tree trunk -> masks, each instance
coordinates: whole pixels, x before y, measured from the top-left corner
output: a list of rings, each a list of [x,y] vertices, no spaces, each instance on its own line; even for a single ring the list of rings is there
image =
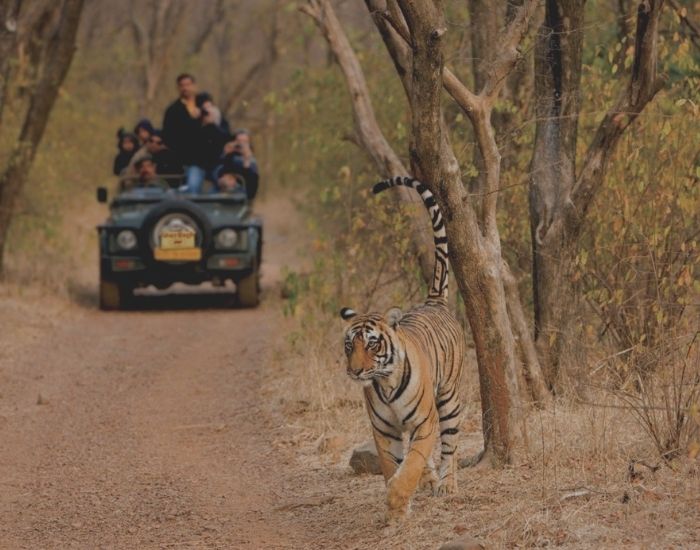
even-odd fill
[[[473,94],[448,70],[443,71],[442,36],[446,30],[441,10],[431,2],[366,0],[367,5],[384,40],[409,98],[412,119],[411,164],[436,197],[444,213],[451,253],[450,258],[466,307],[467,315],[475,340],[480,378],[485,446],[481,457],[496,465],[512,461],[518,422],[522,417],[518,385],[519,364],[506,303],[499,236],[495,220],[500,172],[500,158],[490,117],[495,100],[518,57],[517,47],[525,34],[529,19],[536,8],[536,0],[531,0],[518,10],[497,49],[480,95]],[[485,189],[481,199],[480,215],[476,214],[461,180],[461,171],[449,138],[441,107],[441,99],[443,84],[471,120],[484,161]],[[301,9],[316,19],[332,47],[333,39],[340,31],[330,32],[337,23],[327,0],[310,0]],[[365,80],[357,63],[355,73],[348,80],[355,116],[365,123],[371,118],[368,92],[356,84]],[[344,70],[351,66],[340,54],[353,54],[348,43],[343,49],[334,48],[334,52]],[[388,152],[380,142],[364,144],[370,153]],[[381,156],[376,162],[385,174],[386,163]]]
[[[531,175],[529,194],[531,233],[533,252],[533,288],[536,342],[544,363],[548,384],[553,387],[559,384],[564,354],[575,318],[577,307],[571,275],[575,257],[578,252],[578,239],[589,207],[595,194],[602,185],[607,164],[621,135],[662,86],[656,75],[656,36],[662,0],[639,2],[635,48],[635,58],[628,86],[602,121],[589,148],[579,175],[576,170],[576,149],[580,94],[581,59],[583,35],[584,0],[547,0],[545,18],[535,46],[536,102],[536,135],[530,171]]]
[[[412,88],[411,75],[412,53],[408,45],[411,39],[409,30],[403,15],[396,5],[395,0],[389,0],[388,3],[382,0],[365,0],[367,6],[391,56],[410,102]],[[515,292],[507,291],[508,311],[513,315],[521,314],[523,323],[518,325],[518,335],[517,342],[521,349],[521,356],[525,362],[526,381],[532,394],[540,405],[547,405],[551,396],[538,385],[543,378],[537,355],[531,351],[535,349],[533,339],[527,326],[516,287]],[[478,83],[483,88],[487,87],[490,76],[493,72],[493,65],[499,53],[492,49],[488,54],[488,62],[480,65]],[[443,85],[450,91],[463,90],[463,87],[452,73],[445,69],[443,73]],[[508,11],[504,7],[502,14],[510,25],[518,11],[510,3]],[[445,150],[449,157],[449,164],[458,165],[449,145]],[[422,169],[412,157],[412,168],[415,173],[421,173]],[[486,167],[481,160],[481,176],[486,177]],[[507,265],[503,262],[505,270],[503,276],[505,281],[506,274],[512,276]],[[460,104],[468,114],[472,110],[468,105]],[[411,150],[415,149],[415,136],[412,137]],[[500,28],[493,20],[490,29]],[[475,155],[481,158],[481,149],[477,148]],[[471,25],[480,25],[479,20],[474,20]],[[484,48],[488,39],[482,36]],[[495,148],[495,141],[490,146]],[[513,319],[514,327],[517,320]],[[496,39],[492,36],[491,41]],[[442,134],[447,135],[445,130]]]
[[[474,90],[478,91],[482,89],[486,82],[488,77],[489,66],[493,63],[496,50],[493,46],[505,22],[506,8],[506,2],[494,2],[490,0],[469,0],[471,55],[471,62]],[[485,168],[480,149],[476,146],[473,153],[472,161],[478,173],[469,180],[469,189],[472,194],[482,194],[484,187],[484,176]],[[499,123],[494,121],[497,128]]]
[[[63,5],[58,27],[45,44],[41,59],[42,69],[38,72],[41,76],[32,93],[28,110],[20,134],[18,142],[11,154],[7,165],[0,178],[0,276],[3,272],[4,252],[9,228],[17,199],[27,178],[37,149],[43,135],[60,86],[65,78],[75,50],[75,41],[78,25],[84,0],[66,0]]]
[[[2,116],[5,104],[9,76],[11,64],[10,62],[13,57],[13,52],[17,43],[17,21],[19,13],[20,4],[20,0],[4,0],[0,5],[0,127],[2,127]]]
[[[506,25],[511,23],[517,12],[517,6],[522,6],[522,0],[518,0],[506,3],[496,3],[485,0],[469,0],[472,71],[475,90],[482,90],[487,83],[490,71],[498,51],[492,45],[497,42]],[[534,343],[534,336],[530,330],[522,307],[516,281],[507,263],[503,260],[502,265],[508,310],[512,325],[517,335],[516,340],[523,365],[524,380],[534,402],[541,406],[546,406],[551,400],[551,395],[544,384],[544,378]],[[474,148],[473,162],[479,173],[468,181],[470,193],[479,195],[484,192],[486,169],[480,148]],[[508,77],[503,89],[503,94],[516,103],[522,84],[526,81],[524,70],[516,68]],[[491,119],[495,132],[501,135],[507,135],[512,125],[512,116],[506,111],[492,114]],[[515,156],[515,145],[502,147],[503,163]]]
[[[531,230],[533,251],[533,283],[535,338],[542,353],[547,380],[552,384],[558,370],[558,358],[572,319],[572,312],[576,311],[571,285],[567,283],[572,255],[572,247],[564,232],[552,227],[561,225],[572,205],[570,195],[575,179],[575,162],[578,115],[580,102],[580,81],[582,56],[584,0],[547,0],[545,18],[536,40],[535,51],[536,136],[530,170],[531,176],[529,193]]]
[[[485,166],[485,189],[479,217],[467,200],[458,165],[441,115],[441,95],[443,83],[442,35],[447,30],[440,10],[431,3],[400,0],[399,4],[409,28],[412,40],[412,73],[411,102],[415,148],[411,153],[421,167],[426,183],[436,196],[444,214],[450,249],[450,260],[465,303],[467,315],[475,342],[479,372],[482,407],[482,420],[485,444],[482,457],[497,465],[512,461],[518,421],[522,416],[518,386],[518,366],[515,342],[507,310],[501,267],[500,239],[496,223],[497,192],[500,178],[500,159],[490,118],[493,104],[517,57],[515,47],[522,39],[535,3],[531,1],[507,32],[506,38],[497,52],[479,97],[463,88],[467,104],[461,104],[472,122]]]

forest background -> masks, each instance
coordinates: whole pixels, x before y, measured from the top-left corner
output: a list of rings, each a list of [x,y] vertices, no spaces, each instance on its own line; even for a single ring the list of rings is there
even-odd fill
[[[288,272],[284,286],[285,312],[295,323],[283,347],[310,383],[298,389],[298,401],[313,403],[315,433],[367,433],[360,413],[348,425],[347,411],[361,412],[359,396],[343,377],[340,361],[340,322],[334,319],[340,306],[379,310],[420,301],[425,288],[409,239],[411,218],[388,200],[375,200],[368,191],[379,176],[353,129],[353,114],[344,79],[314,21],[298,11],[299,3],[279,0],[122,2],[86,1],[77,36],[77,49],[14,215],[7,244],[4,278],[11,283],[39,285],[70,296],[83,294],[71,274],[94,259],[94,230],[68,236],[83,245],[65,246],[70,219],[93,201],[95,187],[108,181],[118,127],[129,128],[143,115],[159,126],[164,108],[175,96],[174,76],[183,71],[195,73],[201,88],[211,92],[234,126],[251,129],[263,176],[262,195],[292,193],[305,217],[312,262],[305,272]],[[574,429],[567,435],[573,446],[553,460],[562,462],[579,453],[594,461],[627,464],[694,459],[700,454],[700,354],[698,350],[700,199],[700,46],[698,2],[669,2],[664,7],[659,28],[658,69],[666,78],[664,86],[620,140],[601,189],[588,212],[571,274],[577,300],[563,361],[566,378],[557,386],[556,407]],[[532,256],[527,192],[535,125],[533,52],[535,31],[544,13],[534,15],[517,68],[518,83],[500,95],[494,111],[503,160],[498,215],[503,254],[513,270],[526,314],[532,318]],[[634,1],[591,0],[586,3],[577,154],[581,158],[601,119],[615,99],[633,60]],[[402,86],[367,10],[361,3],[338,2],[336,10],[366,75],[379,126],[407,166],[411,127]],[[26,57],[13,60],[0,131],[0,167],[4,166],[16,137],[33,79]],[[467,3],[445,2],[447,29],[446,59],[466,83],[473,84],[473,35]],[[445,118],[465,182],[479,177],[473,132],[460,108],[445,101]],[[557,430],[549,409],[525,420],[527,457],[553,456]],[[479,396],[475,370],[464,387],[469,403],[465,428],[478,431]],[[466,324],[465,308],[455,291],[452,305]],[[612,444],[610,430],[619,429],[624,443]],[[541,449],[533,442],[555,433]]]

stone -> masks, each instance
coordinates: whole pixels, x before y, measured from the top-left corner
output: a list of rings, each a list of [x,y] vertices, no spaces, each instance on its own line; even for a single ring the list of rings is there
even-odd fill
[[[477,539],[468,535],[463,536],[442,545],[438,550],[485,550],[486,546]]]
[[[379,475],[382,473],[375,445],[373,441],[368,441],[355,449],[353,452],[349,463],[351,467],[356,474],[368,474]]]

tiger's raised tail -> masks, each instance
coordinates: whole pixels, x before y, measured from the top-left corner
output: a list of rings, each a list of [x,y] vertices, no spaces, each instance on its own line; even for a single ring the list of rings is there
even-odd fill
[[[373,192],[377,194],[389,188],[401,185],[415,189],[420,195],[431,217],[435,247],[435,262],[433,279],[427,299],[446,302],[448,295],[448,248],[446,232],[443,218],[434,196],[424,184],[413,178],[407,177],[396,177],[379,182],[373,186]]]

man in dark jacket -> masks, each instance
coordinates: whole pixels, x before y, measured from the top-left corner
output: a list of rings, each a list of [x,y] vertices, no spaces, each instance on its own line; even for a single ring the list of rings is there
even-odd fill
[[[205,169],[196,165],[199,149],[198,137],[200,133],[201,123],[200,124],[201,110],[196,104],[196,84],[193,75],[184,73],[178,76],[176,80],[180,97],[170,105],[165,112],[162,132],[165,143],[173,152],[176,159],[184,168],[185,176],[185,182],[188,192],[199,193],[205,178]]]
[[[183,172],[182,166],[177,160],[173,152],[165,144],[162,137],[162,132],[155,129],[147,144],[147,151],[151,156],[156,165],[158,174],[173,175],[180,174]]]

